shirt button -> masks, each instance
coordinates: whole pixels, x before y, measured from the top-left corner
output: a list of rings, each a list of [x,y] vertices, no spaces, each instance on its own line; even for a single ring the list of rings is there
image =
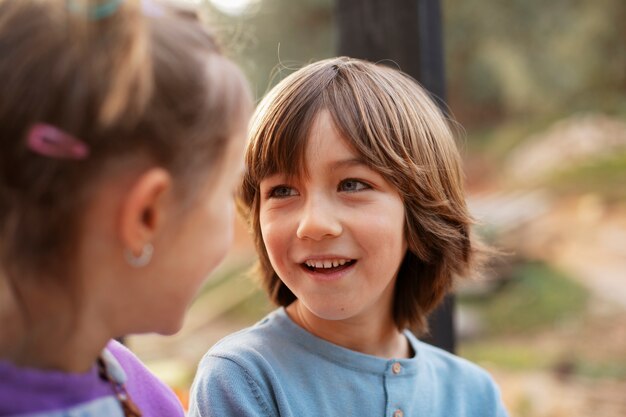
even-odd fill
[[[396,362],[392,364],[392,371],[394,374],[398,374],[400,373],[402,368],[400,363]]]
[[[394,411],[393,417],[403,417],[404,414],[402,410],[398,409]]]

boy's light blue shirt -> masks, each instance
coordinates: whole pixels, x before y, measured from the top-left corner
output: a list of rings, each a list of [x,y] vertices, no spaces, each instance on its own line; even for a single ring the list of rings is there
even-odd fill
[[[192,388],[190,408],[190,417],[249,417],[256,416],[305,417],[309,416],[400,417],[418,416],[431,417],[507,417],[497,388],[489,374],[474,364],[417,340],[411,332],[404,331],[416,355],[409,359],[385,359],[349,350],[320,339],[297,325],[287,315],[283,307],[269,315],[256,325],[227,337],[214,346],[202,359]]]

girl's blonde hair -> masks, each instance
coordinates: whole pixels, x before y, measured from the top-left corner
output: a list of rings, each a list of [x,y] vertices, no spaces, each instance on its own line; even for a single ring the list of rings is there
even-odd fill
[[[134,155],[143,155],[172,174],[181,201],[192,194],[194,179],[205,178],[209,170],[216,169],[228,141],[245,123],[252,104],[247,83],[238,68],[222,54],[213,37],[199,22],[164,6],[152,9],[153,14],[146,14],[139,0],[106,3],[118,7],[106,15],[93,15],[106,2],[89,0],[0,0],[0,246],[0,265],[12,280],[22,275],[38,276],[41,272],[60,281],[70,275],[68,260],[76,253],[82,212],[89,202],[91,188],[97,180],[113,173],[112,162]],[[55,159],[39,155],[27,147],[26,136],[29,129],[39,123],[49,124],[79,139],[89,148],[89,156],[80,160]]]
[[[347,57],[338,57],[311,64],[290,75],[277,85],[260,104],[253,118],[246,156],[246,171],[241,188],[240,209],[250,225],[258,251],[262,285],[275,303],[285,306],[296,300],[295,295],[285,286],[272,268],[262,236],[259,221],[259,184],[265,177],[278,173],[306,176],[305,149],[313,122],[321,110],[328,110],[341,135],[367,163],[371,168],[380,173],[398,190],[405,207],[405,232],[408,249],[398,274],[393,315],[398,328],[412,326],[421,331],[427,331],[427,315],[442,299],[451,286],[455,275],[466,275],[474,270],[481,250],[480,244],[470,236],[471,219],[465,201],[460,157],[452,134],[445,117],[427,93],[411,78],[398,70]]]

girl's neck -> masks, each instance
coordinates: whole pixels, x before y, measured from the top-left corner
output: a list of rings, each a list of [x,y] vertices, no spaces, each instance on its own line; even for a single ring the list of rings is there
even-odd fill
[[[327,320],[319,318],[306,309],[298,300],[288,306],[286,310],[291,319],[298,325],[316,336],[335,344],[358,352],[384,358],[410,358],[411,347],[407,339],[400,330],[396,327],[391,315],[384,317],[380,316],[376,319],[366,318],[357,318],[346,320]]]
[[[20,311],[19,306],[14,302],[12,311],[4,310],[0,320],[2,327],[0,331],[0,357],[10,361],[18,366],[78,373],[87,371],[94,365],[99,354],[109,340],[107,333],[101,326],[95,325],[88,307],[76,313],[69,304],[67,299],[60,297],[51,303],[51,294],[49,288],[48,291],[29,292],[27,297],[28,317],[24,316],[25,311]],[[3,326],[11,322],[11,326]]]
[[[8,359],[15,355],[19,350],[19,341],[23,339],[27,328],[19,306],[12,295],[12,290],[6,278],[0,272],[0,358],[4,359]]]
[[[93,331],[87,331],[65,327],[66,331],[60,331],[42,327],[45,323],[41,326],[37,326],[28,332],[28,336],[22,345],[22,349],[10,359],[16,364],[21,366],[77,373],[85,372],[92,368],[109,339],[105,337],[100,337]]]

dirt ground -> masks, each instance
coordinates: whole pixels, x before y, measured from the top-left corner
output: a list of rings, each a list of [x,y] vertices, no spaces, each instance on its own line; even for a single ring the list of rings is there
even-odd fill
[[[532,338],[512,337],[507,342],[512,348],[529,344],[544,356],[564,358],[562,369],[506,372],[484,364],[491,371],[502,388],[504,398],[513,417],[576,417],[581,416],[626,417],[626,382],[624,378],[573,376],[568,368],[567,357],[584,357],[589,363],[614,362],[623,367],[626,362],[626,203],[606,202],[600,195],[588,194],[557,198],[542,190],[516,191],[508,193],[487,193],[475,200],[474,204],[486,219],[501,223],[501,227],[507,227],[505,245],[527,258],[542,260],[564,272],[589,290],[591,299],[583,322],[573,323],[562,328],[550,329]]]

